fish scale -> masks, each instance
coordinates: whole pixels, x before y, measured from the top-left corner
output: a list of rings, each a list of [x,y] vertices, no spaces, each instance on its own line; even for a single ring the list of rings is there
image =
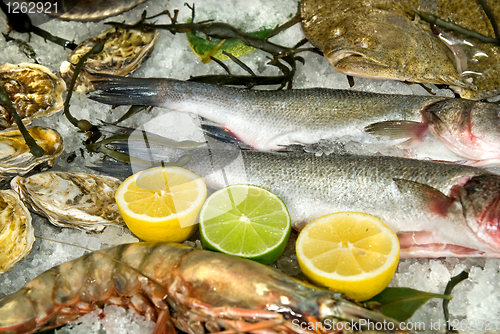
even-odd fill
[[[499,107],[494,104],[475,102],[459,99],[450,99],[442,97],[397,95],[319,88],[274,91],[241,89],[210,84],[159,78],[128,78],[103,75],[103,80],[92,82],[97,90],[90,94],[90,98],[103,103],[114,105],[143,105],[161,107],[195,114],[215,124],[208,132],[215,137],[260,151],[281,151],[292,145],[309,145],[318,143],[323,140],[346,142],[352,141],[373,144],[368,150],[378,153],[380,149],[389,149],[406,138],[418,143],[429,133],[436,143],[441,142],[447,153],[453,155],[455,160],[464,160],[477,165],[500,165],[500,126]],[[429,152],[420,152],[418,147],[414,147],[414,156],[444,160],[448,159],[434,149]],[[455,114],[456,118],[444,117],[445,113]],[[400,152],[401,156],[408,156],[406,151]]]
[[[249,151],[241,151],[239,160],[232,154],[214,150],[209,154],[194,155],[185,167],[202,176],[209,187],[218,189],[230,184],[251,184],[263,187],[279,196],[284,202],[289,210],[294,228],[299,230],[315,218],[337,211],[357,211],[375,215],[406,240],[402,249],[402,257],[481,256],[500,257],[500,241],[494,232],[490,233],[488,224],[498,226],[498,212],[490,212],[487,219],[482,219],[482,212],[488,212],[488,207],[497,205],[500,191],[500,176],[476,167],[391,157],[380,157],[345,155],[318,156],[309,154],[272,153]],[[420,241],[406,244],[413,239]],[[408,241],[408,234],[414,234]]]

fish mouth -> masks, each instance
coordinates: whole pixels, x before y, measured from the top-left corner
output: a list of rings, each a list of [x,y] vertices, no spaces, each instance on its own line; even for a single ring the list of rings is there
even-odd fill
[[[406,62],[401,63],[385,62],[380,59],[384,58],[375,51],[370,51],[350,49],[335,48],[324,52],[324,56],[337,72],[351,76],[371,79],[384,80],[392,80],[422,83],[443,84],[451,86],[476,90],[476,86],[464,80],[457,72],[456,75],[448,74],[444,74],[435,76],[413,72]]]
[[[334,50],[324,54],[328,61],[334,68],[338,72],[346,75],[371,79],[382,79],[399,80],[401,76],[391,72],[396,72],[389,66],[384,64],[374,57],[358,51],[341,49],[339,50]]]

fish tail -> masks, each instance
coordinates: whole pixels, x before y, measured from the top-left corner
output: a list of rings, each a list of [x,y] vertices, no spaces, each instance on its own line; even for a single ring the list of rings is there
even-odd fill
[[[165,90],[165,83],[168,79],[150,78],[134,78],[99,74],[103,79],[91,81],[96,90],[89,94],[89,98],[98,102],[111,105],[132,105],[153,106],[162,107],[162,97]]]

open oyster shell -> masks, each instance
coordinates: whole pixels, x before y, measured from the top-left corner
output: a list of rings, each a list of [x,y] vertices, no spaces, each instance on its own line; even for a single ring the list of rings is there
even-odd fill
[[[71,52],[66,61],[61,64],[60,71],[61,77],[69,84],[72,78],[75,66],[83,55],[90,51],[93,46],[98,43],[105,42],[104,48],[102,52],[96,55],[89,57],[81,71],[75,85],[75,90],[82,93],[94,90],[93,86],[89,81],[104,78],[92,75],[94,74],[106,74],[122,76],[128,75],[138,68],[143,61],[150,55],[159,34],[157,30],[151,29],[127,29],[116,27],[111,27],[96,37],[88,39],[79,44],[77,48]]]
[[[31,251],[35,239],[34,234],[34,229],[31,222],[32,221],[31,214],[15,192],[11,190],[0,190],[0,274],[8,271],[28,255]]]
[[[32,210],[48,218],[52,224],[62,227],[71,227],[86,231],[100,232],[108,225],[118,225],[124,223],[114,199],[114,194],[121,181],[112,177],[72,172],[44,172],[25,178],[18,176],[11,181],[11,187],[18,193],[22,200],[29,204]]]
[[[0,67],[0,84],[7,92],[11,101],[19,115],[25,125],[30,124],[34,119],[45,116],[49,116],[61,110],[63,106],[63,101],[62,94],[66,88],[64,81],[55,76],[49,69],[41,65],[26,63],[22,63],[15,65],[6,63]],[[0,105],[0,130],[16,126],[13,118],[8,110],[2,105]]]
[[[9,129],[0,132],[0,184],[12,178],[17,175],[23,175],[27,173],[37,166],[44,164],[50,167],[54,164],[54,160],[62,153],[64,149],[62,136],[56,131],[48,128],[32,127],[27,129],[31,136],[36,140],[37,144],[43,148],[45,154],[40,157],[33,156],[21,133],[18,129],[13,130]]]

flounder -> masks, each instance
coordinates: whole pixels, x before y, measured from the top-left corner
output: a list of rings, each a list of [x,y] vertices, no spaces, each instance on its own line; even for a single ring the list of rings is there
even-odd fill
[[[343,74],[360,77],[449,85],[464,98],[477,100],[496,95],[500,92],[500,76],[498,70],[500,63],[500,47],[452,32],[446,31],[439,33],[442,29],[432,30],[430,25],[415,14],[414,9],[430,13],[444,19],[489,36],[495,36],[488,19],[477,2],[441,0],[434,2],[413,0],[395,1],[367,0],[344,1],[334,0],[302,0],[301,5],[302,26],[306,36],[314,46],[318,47],[336,70]],[[490,7],[496,16],[500,18],[500,4],[491,2]]]

